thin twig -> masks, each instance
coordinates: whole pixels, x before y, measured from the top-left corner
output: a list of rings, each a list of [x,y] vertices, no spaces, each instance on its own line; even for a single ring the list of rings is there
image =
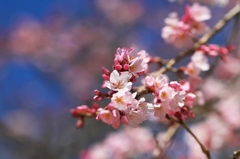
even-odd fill
[[[197,141],[201,148],[203,153],[206,155],[207,159],[211,159],[211,157],[209,151],[200,141],[196,136],[189,128],[182,120],[178,120],[171,117],[167,115],[166,114],[166,118],[172,121],[177,123],[185,129],[193,138]]]
[[[156,147],[153,152],[153,156],[152,159],[159,159],[159,158],[162,154],[164,150],[163,149],[176,133],[179,127],[179,125],[174,123],[172,123],[174,124],[170,126],[164,135],[160,144],[157,139],[155,139],[156,141],[156,145],[157,143]]]

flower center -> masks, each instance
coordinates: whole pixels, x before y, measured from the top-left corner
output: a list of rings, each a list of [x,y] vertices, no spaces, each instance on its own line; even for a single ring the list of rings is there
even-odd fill
[[[188,69],[189,74],[194,74],[195,70],[193,68],[189,68],[191,69]]]
[[[133,65],[129,67],[130,71],[133,71],[135,69],[135,65],[134,67]]]
[[[116,86],[116,88],[120,89],[121,87],[121,83],[119,82],[121,81],[117,82],[115,86]]]
[[[161,94],[162,99],[163,98],[167,98],[167,94],[164,90]]]
[[[123,101],[122,102],[122,97],[116,97],[115,101],[118,103],[122,103]]]

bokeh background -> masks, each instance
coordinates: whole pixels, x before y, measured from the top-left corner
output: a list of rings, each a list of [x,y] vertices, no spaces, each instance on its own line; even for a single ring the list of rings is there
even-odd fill
[[[164,19],[170,12],[177,11],[181,16],[184,12],[185,3],[170,3],[166,0],[82,0],[23,0],[19,1],[11,0],[1,0],[0,11],[0,159],[75,159],[79,158],[80,151],[87,148],[95,142],[101,141],[106,137],[108,132],[115,130],[99,121],[91,119],[86,122],[83,130],[75,130],[76,119],[72,118],[69,110],[83,104],[92,105],[93,89],[101,89],[102,80],[100,67],[105,67],[111,69],[115,52],[118,47],[129,47],[133,46],[139,49],[144,49],[152,56],[160,56],[166,59],[176,56],[179,51],[164,42],[161,36],[161,30],[164,25]],[[225,7],[210,6],[213,18],[207,23],[212,26],[235,4],[233,0]],[[211,41],[220,44],[226,44],[229,34],[229,28],[231,24]]]

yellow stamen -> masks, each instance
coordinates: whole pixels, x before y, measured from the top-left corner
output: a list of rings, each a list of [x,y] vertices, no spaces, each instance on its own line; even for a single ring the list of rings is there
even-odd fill
[[[132,72],[135,68],[133,65],[129,67],[129,68]]]
[[[163,98],[166,98],[167,96],[167,94],[164,90],[161,94],[162,99]]]
[[[195,72],[196,71],[192,68],[191,68],[189,69],[188,70],[189,74],[194,74]]]
[[[122,102],[122,97],[116,97],[115,101],[118,103],[122,103],[123,101]]]
[[[121,86],[120,82],[117,82],[116,84],[116,88],[120,89],[121,87]]]

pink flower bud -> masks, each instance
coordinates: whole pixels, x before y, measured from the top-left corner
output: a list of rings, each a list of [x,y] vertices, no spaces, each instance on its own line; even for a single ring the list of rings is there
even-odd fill
[[[99,96],[101,94],[99,90],[95,89],[97,90],[94,90],[95,95]]]
[[[109,75],[104,74],[102,75],[103,79],[108,81],[110,79]]]
[[[99,106],[95,101],[92,106],[93,109],[98,109],[99,107]]]
[[[218,45],[214,44],[210,44],[209,46],[208,44],[209,49],[217,51],[219,51],[220,47]]]
[[[169,86],[173,88],[175,91],[179,91],[182,90],[181,87],[180,83],[177,82],[177,81],[173,81],[169,83]]]
[[[122,70],[122,66],[120,64],[116,64],[118,65],[115,65],[115,69],[119,71]]]
[[[113,104],[111,103],[107,106],[108,110],[112,110],[111,111],[115,109]]]
[[[128,119],[124,114],[122,117],[121,115],[121,120],[124,124],[128,124],[129,123]]]
[[[227,55],[229,52],[230,51],[226,48],[225,47],[221,48],[221,52],[223,55]]]
[[[124,67],[123,65],[124,70],[128,70],[129,68],[129,64],[124,64]]]
[[[79,118],[76,124],[76,128],[78,129],[83,127],[83,118]]]
[[[103,99],[103,97],[98,97],[97,99],[98,101],[102,101]]]
[[[98,100],[98,96],[94,96],[93,99],[94,100]]]
[[[211,51],[210,50],[210,48],[209,47],[205,45],[201,45],[199,49],[206,53],[207,52]]]
[[[196,95],[192,93],[188,93],[185,98],[185,105],[189,107],[190,108],[192,108],[194,102],[196,98]]]
[[[100,116],[98,114],[96,117],[96,120],[101,120]]]
[[[110,74],[110,72],[107,68],[103,67],[101,69],[104,74],[109,76]]]

